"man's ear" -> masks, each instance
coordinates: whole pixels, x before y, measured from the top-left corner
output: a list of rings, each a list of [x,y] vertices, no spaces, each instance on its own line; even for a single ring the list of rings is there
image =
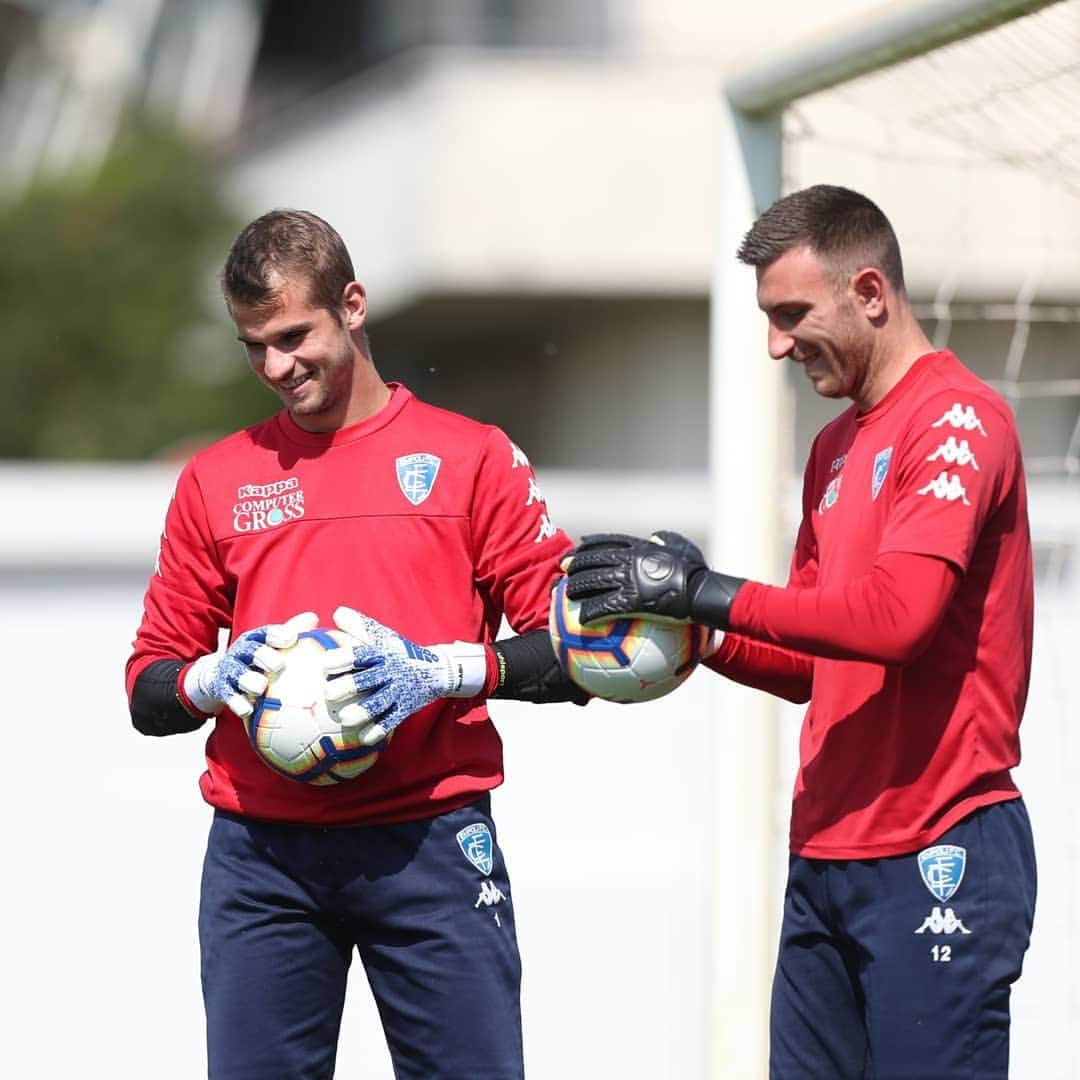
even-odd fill
[[[881,317],[887,310],[884,276],[881,271],[873,267],[867,267],[857,271],[851,278],[851,288],[857,302],[869,319],[873,320]]]
[[[363,286],[359,282],[353,281],[348,284],[343,291],[342,300],[345,316],[347,329],[354,331],[362,328],[366,319],[366,293]]]

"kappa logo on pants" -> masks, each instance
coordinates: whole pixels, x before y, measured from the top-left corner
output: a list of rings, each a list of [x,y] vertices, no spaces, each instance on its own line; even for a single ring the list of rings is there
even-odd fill
[[[478,897],[473,908],[478,908],[482,905],[490,907],[506,899],[506,896],[499,887],[489,880],[485,879],[482,884]]]
[[[944,934],[949,935],[958,932],[962,934],[968,934],[972,933],[964,925],[961,919],[956,915],[951,907],[946,907],[943,913],[940,907],[935,906],[920,926],[914,932],[918,934],[930,933],[934,935]]]

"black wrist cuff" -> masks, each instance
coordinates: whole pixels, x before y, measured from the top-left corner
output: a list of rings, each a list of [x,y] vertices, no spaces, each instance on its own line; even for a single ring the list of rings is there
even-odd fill
[[[706,571],[692,585],[690,608],[690,617],[694,622],[723,630],[728,629],[730,620],[730,609],[737,593],[746,580],[716,572]]]
[[[205,723],[205,718],[194,717],[182,705],[178,696],[178,675],[185,665],[181,661],[165,659],[151,663],[137,678],[133,687],[131,705],[131,717],[133,725],[140,733],[153,736],[161,736],[195,731]]]
[[[515,637],[497,641],[491,647],[495,653],[499,674],[498,684],[490,697],[525,701],[534,703],[573,702],[584,705],[589,699],[589,695],[574,684],[559,665],[547,629],[540,628]]]

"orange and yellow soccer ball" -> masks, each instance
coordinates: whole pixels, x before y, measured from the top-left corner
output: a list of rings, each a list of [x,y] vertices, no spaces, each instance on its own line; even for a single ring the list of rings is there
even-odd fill
[[[553,590],[549,621],[551,640],[560,665],[574,683],[594,696],[618,703],[633,703],[653,700],[669,693],[686,680],[705,654],[712,632],[708,627],[636,615],[596,621],[585,625],[580,622],[580,603],[566,596],[566,581],[563,577]]]

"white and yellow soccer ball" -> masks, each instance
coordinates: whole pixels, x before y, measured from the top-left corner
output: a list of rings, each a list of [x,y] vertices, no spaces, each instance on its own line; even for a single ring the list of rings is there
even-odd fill
[[[553,590],[548,630],[560,665],[574,683],[594,696],[618,703],[633,703],[653,700],[669,693],[686,680],[701,660],[711,639],[711,629],[698,625],[635,615],[581,624],[579,603],[566,596],[566,581],[563,577]]]
[[[355,778],[373,766],[392,736],[374,747],[362,745],[359,735],[364,729],[344,727],[337,720],[338,706],[329,705],[325,696],[328,653],[355,645],[355,639],[339,629],[316,628],[299,634],[294,646],[279,650],[286,663],[280,672],[268,675],[268,688],[254,702],[254,712],[245,722],[252,747],[266,764],[280,774],[294,780],[320,786],[335,784]]]

